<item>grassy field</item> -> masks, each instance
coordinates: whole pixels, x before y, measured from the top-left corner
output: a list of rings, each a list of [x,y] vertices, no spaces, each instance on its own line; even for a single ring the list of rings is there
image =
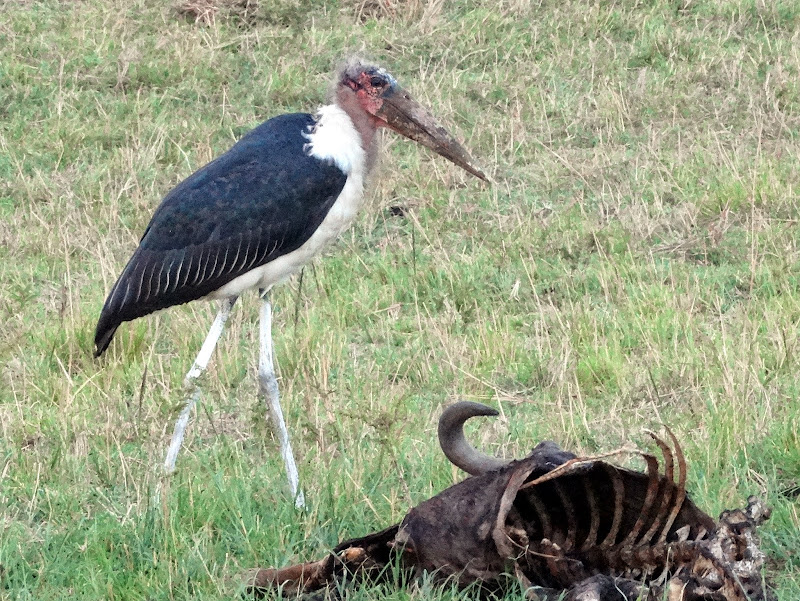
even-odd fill
[[[642,430],[669,424],[683,444],[690,464],[690,492],[712,516],[760,493],[775,510],[760,534],[780,600],[800,599],[800,516],[800,379],[800,5],[794,0],[527,1],[523,0],[263,0],[243,6],[175,5],[147,0],[0,1],[0,530],[0,599],[230,599],[233,579],[243,569],[317,558],[338,541],[397,522],[410,507],[461,478],[436,449],[435,422],[443,404],[461,397],[499,406],[503,417],[470,430],[481,448],[512,458],[548,438],[577,453],[604,452],[627,442],[647,446]],[[496,181],[488,187],[427,151],[390,134],[362,216],[328,254],[275,294],[275,335],[282,393],[310,509],[295,512],[256,383],[257,303],[254,293],[243,298],[214,357],[175,477],[162,483],[158,471],[182,396],[182,381],[217,307],[198,302],[124,325],[106,357],[91,358],[92,334],[102,303],[164,193],[259,122],[284,111],[312,110],[323,102],[332,69],[351,51],[377,59],[457,133]],[[382,598],[426,598],[438,595],[423,587],[371,593]],[[163,484],[160,505],[151,500]]]

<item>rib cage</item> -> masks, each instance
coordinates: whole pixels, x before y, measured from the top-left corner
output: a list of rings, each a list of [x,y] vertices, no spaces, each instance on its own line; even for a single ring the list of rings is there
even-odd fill
[[[531,479],[520,487],[513,504],[504,517],[501,509],[497,524],[506,519],[504,531],[516,534],[507,539],[524,558],[530,578],[543,586],[564,587],[578,580],[600,573],[645,579],[668,568],[671,543],[703,540],[715,527],[715,522],[686,498],[686,464],[681,448],[670,431],[675,453],[663,440],[652,434],[664,457],[665,473],[660,475],[657,457],[647,453],[639,453],[648,466],[646,474],[622,468],[600,460],[575,458],[542,476]],[[678,480],[674,480],[674,464],[678,464]],[[500,539],[498,548],[505,544]]]

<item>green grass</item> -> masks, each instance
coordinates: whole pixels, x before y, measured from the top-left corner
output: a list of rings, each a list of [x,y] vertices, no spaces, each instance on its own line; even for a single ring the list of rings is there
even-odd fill
[[[698,504],[714,515],[758,492],[775,510],[760,534],[780,600],[800,598],[800,554],[797,486],[800,482],[800,397],[798,328],[800,324],[800,5],[791,1],[720,0],[621,2],[356,1],[284,0],[218,11],[210,25],[150,0],[65,2],[19,0],[0,4],[0,489],[0,599],[218,599],[232,596],[231,579],[246,568],[315,559],[339,541],[397,522],[410,507],[460,478],[436,449],[435,423],[442,404],[463,396],[501,407],[503,418],[471,428],[473,439],[490,451],[519,457],[540,440],[551,439],[580,454],[612,449],[627,441],[646,444],[642,429],[668,423],[682,442],[690,463],[690,491]],[[182,381],[216,307],[195,303],[125,325],[102,361],[91,359],[92,335],[102,302],[163,194],[264,118],[322,104],[332,68],[352,50],[377,59],[456,131],[497,182],[491,188],[408,142],[390,135],[366,207],[352,229],[298,280],[275,291],[275,337],[282,392],[310,510],[294,511],[255,381],[256,299],[245,297],[213,359],[177,474],[153,505],[161,461],[182,394]],[[380,598],[426,598],[433,593],[424,584],[401,591],[377,589]],[[393,204],[407,209],[407,217],[392,217]]]

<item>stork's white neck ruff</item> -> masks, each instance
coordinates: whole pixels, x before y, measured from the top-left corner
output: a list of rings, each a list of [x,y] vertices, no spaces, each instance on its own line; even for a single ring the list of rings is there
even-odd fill
[[[348,176],[344,187],[320,225],[308,240],[298,249],[242,275],[210,294],[208,298],[223,298],[236,295],[249,288],[256,287],[267,290],[294,274],[336,238],[351,224],[363,202],[364,190],[364,180],[369,165],[367,149],[363,147],[362,138],[347,113],[336,105],[329,105],[321,108],[318,113],[318,119],[312,131],[302,133],[309,140],[304,149],[309,155],[320,160],[332,162]]]
[[[367,161],[367,150],[363,146],[362,138],[350,117],[343,109],[336,105],[327,105],[320,108],[317,113],[317,121],[311,132],[303,135],[309,140],[307,147],[307,151],[309,155],[322,160],[331,161],[347,175],[358,171],[363,175],[366,169]]]

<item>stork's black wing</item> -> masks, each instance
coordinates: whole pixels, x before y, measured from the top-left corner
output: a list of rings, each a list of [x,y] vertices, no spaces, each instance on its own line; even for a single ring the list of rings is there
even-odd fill
[[[295,250],[308,240],[323,220],[343,188],[347,177],[338,167],[307,155],[302,148],[309,141],[304,136],[314,124],[313,117],[307,114],[293,114],[273,118],[251,131],[227,152],[190,176],[171,191],[156,210],[136,250],[108,296],[100,316],[95,335],[95,356],[99,355],[108,347],[117,327],[122,323],[167,307],[188,302],[205,296],[246,272]]]

